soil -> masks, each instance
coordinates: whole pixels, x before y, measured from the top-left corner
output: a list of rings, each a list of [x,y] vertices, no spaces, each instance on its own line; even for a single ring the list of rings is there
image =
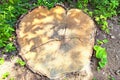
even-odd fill
[[[120,61],[119,63],[120,57],[120,25],[118,25],[118,20],[120,17],[120,16],[116,16],[108,20],[110,30],[110,34],[106,34],[102,31],[98,29],[97,28],[96,39],[100,39],[101,40],[105,38],[106,38],[110,41],[109,42],[103,45],[101,45],[107,49],[108,59],[108,64],[104,67],[106,68],[104,68],[99,71],[97,69],[98,63],[98,59],[95,58],[95,53],[93,53],[93,56],[91,60],[91,64],[92,70],[94,74],[94,78],[96,78],[96,80],[120,80]],[[19,58],[21,58],[17,55],[19,54],[15,55],[16,52],[13,52],[12,54],[13,57],[10,56],[12,55],[5,54],[2,55],[0,51],[0,57],[4,57],[6,59],[4,64],[0,65],[0,80],[3,80],[1,79],[2,75],[6,72],[9,72],[10,74],[6,80],[10,80],[9,79],[14,77],[15,79],[16,80],[50,80],[46,77],[41,75],[39,75],[33,72],[28,68],[26,67],[28,66],[22,67],[16,64],[16,60]],[[114,77],[114,79],[111,78]]]
[[[96,39],[101,39],[99,40],[106,38],[110,41],[108,43],[103,45],[103,48],[104,46],[107,50],[108,58],[108,65],[107,63],[106,67],[99,71],[96,70],[97,66],[97,61],[99,60],[96,60],[93,56],[92,60],[93,66],[92,64],[93,68],[94,76],[97,80],[113,80],[111,79],[113,76],[115,80],[120,80],[120,61],[119,63],[120,57],[120,25],[118,25],[118,20],[120,16],[115,16],[117,17],[114,17],[108,20],[110,30],[110,34],[108,34],[108,35],[99,30],[97,30],[97,34]]]

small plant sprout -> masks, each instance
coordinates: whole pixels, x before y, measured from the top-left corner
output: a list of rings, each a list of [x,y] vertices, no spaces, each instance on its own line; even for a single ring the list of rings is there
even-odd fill
[[[91,80],[97,80],[95,77]]]
[[[107,63],[107,54],[106,49],[101,47],[102,46],[96,45],[95,44],[94,49],[96,52],[96,56],[95,54],[96,58],[100,59],[99,64],[98,62],[99,66],[98,68],[100,68],[100,69],[105,67],[105,66]]]
[[[115,78],[110,75],[108,75],[108,80],[117,80]]]
[[[100,66],[96,69],[100,70],[98,69],[104,68],[108,61],[107,60],[107,53],[106,48],[101,47],[101,45],[108,42],[108,40],[106,39],[102,40],[97,40],[97,45],[94,46],[94,49],[96,53],[95,57],[100,60],[98,64]]]
[[[17,59],[16,63],[18,63],[21,67],[22,65],[22,67],[26,65],[26,64],[23,60],[19,59]]]
[[[107,39],[101,40],[97,39],[97,44],[100,45],[105,44],[103,43],[108,43],[109,41]]]
[[[11,73],[7,72],[2,75],[2,79],[6,79],[10,74]]]
[[[13,77],[11,78],[9,79],[11,80],[15,80],[15,78]]]
[[[0,58],[0,64],[1,66],[4,62],[5,61],[4,58]]]
[[[10,44],[7,44],[5,48],[5,52],[10,52],[16,50],[15,45],[14,47],[13,43],[8,43]]]
[[[95,20],[97,23],[98,24],[102,27],[100,27],[101,29],[102,30],[106,32],[108,35],[110,32],[110,30],[108,28],[108,22],[106,21],[107,19],[105,16],[102,15],[95,17]]]

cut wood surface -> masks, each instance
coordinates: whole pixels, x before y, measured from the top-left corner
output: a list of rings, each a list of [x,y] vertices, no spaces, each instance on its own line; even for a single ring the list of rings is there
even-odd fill
[[[47,8],[40,6],[27,13],[26,15],[21,18],[16,30],[17,36],[17,41],[19,45],[19,53],[26,63],[27,65],[33,72],[44,75],[51,79],[56,79],[64,77],[67,73],[79,71],[80,73],[80,79],[83,80],[90,80],[92,77],[92,73],[90,67],[90,59],[91,59],[94,42],[95,32],[95,26],[93,20],[87,15],[80,10],[78,9],[73,9],[67,10],[60,6],[56,6],[53,8],[49,10]]]

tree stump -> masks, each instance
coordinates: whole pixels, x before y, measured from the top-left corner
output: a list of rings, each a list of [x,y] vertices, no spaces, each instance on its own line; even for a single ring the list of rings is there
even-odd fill
[[[65,76],[69,73],[78,71],[80,72],[79,76],[79,80],[91,80],[92,76],[91,68],[90,67],[90,61],[94,44],[95,30],[95,26],[93,20],[87,15],[85,13],[78,9],[73,9],[67,10],[61,6],[56,6],[53,8],[49,10],[45,7],[39,6],[26,14],[26,15],[21,18],[16,29],[17,36],[17,40],[19,47],[19,53],[28,66],[33,72],[44,75],[51,79],[59,79]]]

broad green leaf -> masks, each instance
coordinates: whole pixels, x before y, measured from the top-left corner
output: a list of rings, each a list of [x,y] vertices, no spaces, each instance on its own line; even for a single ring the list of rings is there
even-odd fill
[[[97,45],[96,46],[95,44],[94,49],[96,52],[99,48],[99,46]]]
[[[105,65],[105,63],[101,62],[99,62],[100,69],[101,67],[102,69]]]
[[[95,17],[95,21],[100,21],[100,18],[99,17]]]
[[[102,46],[96,45],[95,44],[94,49],[96,52],[96,58],[100,59],[99,66],[101,68],[103,68],[107,63],[107,54],[106,49],[101,47]]]
[[[102,43],[108,43],[108,39],[101,40],[104,42]]]
[[[105,50],[105,48],[101,48],[101,47],[97,50],[96,55],[97,58],[102,58],[104,54]]]
[[[107,57],[103,58],[101,58],[101,61],[105,63],[107,63]]]
[[[99,45],[103,44],[103,41],[102,40],[98,40],[97,38],[97,44]]]
[[[13,43],[10,43],[6,45],[5,48],[5,52],[10,52],[16,50],[16,49],[13,45]]]
[[[10,3],[14,4],[14,1],[13,0],[9,0]]]
[[[5,45],[5,44],[1,38],[0,43],[0,48],[4,47]]]
[[[106,20],[106,17],[102,15],[100,15],[100,19],[102,19]]]

